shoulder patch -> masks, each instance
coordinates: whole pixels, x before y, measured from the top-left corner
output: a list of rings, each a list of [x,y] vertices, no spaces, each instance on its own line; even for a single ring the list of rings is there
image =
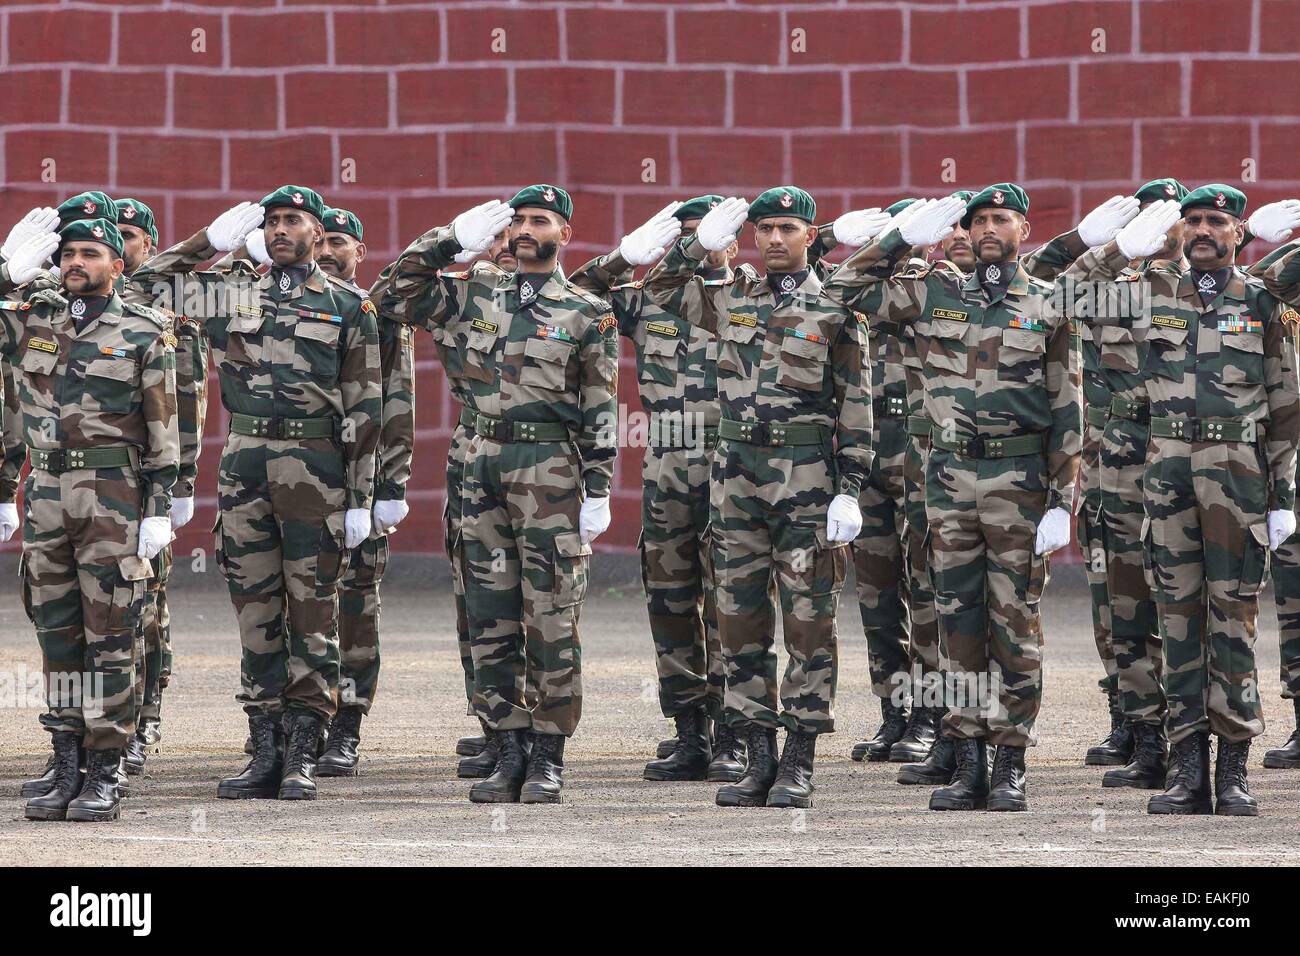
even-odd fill
[[[361,312],[377,315],[377,310],[373,303],[369,298],[364,298],[361,304]]]
[[[168,330],[170,323],[166,315],[155,309],[131,303],[123,303],[123,314],[132,314],[146,319],[162,329]]]
[[[599,333],[603,335],[612,327],[617,323],[615,317],[612,312],[603,316],[600,320],[598,326]]]

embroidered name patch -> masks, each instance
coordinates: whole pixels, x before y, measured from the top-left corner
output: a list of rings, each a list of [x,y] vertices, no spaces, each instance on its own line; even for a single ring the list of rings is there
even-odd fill
[[[757,322],[754,316],[741,313],[729,313],[729,323],[749,327],[756,327]]]
[[[676,326],[668,324],[653,322],[649,322],[645,325],[648,331],[661,335],[674,337],[678,335],[678,330]]]
[[[968,320],[968,313],[964,311],[934,308],[931,313],[932,318],[960,321],[964,322]]]
[[[56,343],[52,341],[39,338],[31,338],[28,342],[28,348],[50,353],[54,353],[58,351],[58,347]]]
[[[481,319],[474,319],[471,324],[474,329],[487,332],[494,334],[498,332],[498,324]]]
[[[1186,318],[1182,318],[1170,315],[1154,315],[1152,319],[1152,324],[1157,326],[1175,329],[1186,330],[1188,327],[1188,322]]]

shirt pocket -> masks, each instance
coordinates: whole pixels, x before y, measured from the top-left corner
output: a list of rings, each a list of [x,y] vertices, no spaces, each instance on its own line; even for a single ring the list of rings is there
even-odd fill
[[[675,386],[680,368],[680,356],[682,352],[682,340],[678,336],[671,337],[650,333],[646,338],[640,354],[639,381],[644,384]]]
[[[339,364],[338,347],[341,330],[340,324],[332,322],[298,319],[294,327],[295,353],[304,361],[313,377],[319,380],[332,382],[337,378]]]
[[[755,326],[729,322],[723,329],[719,337],[717,368],[719,372],[734,376],[747,377],[758,355],[752,354],[752,346],[760,330]]]
[[[1002,330],[999,354],[999,379],[1003,382],[1032,385],[1041,383],[1043,379],[1043,361],[1046,350],[1046,337],[1044,333],[1021,329],[1010,328]]]
[[[930,324],[924,364],[939,370],[966,375],[968,368],[968,355],[967,340],[971,328],[968,323],[949,320],[934,320]]]
[[[135,360],[126,357],[92,359],[85,366],[84,388],[88,406],[98,408],[102,411],[123,414],[131,410],[139,385],[139,370]]]
[[[787,332],[782,342],[780,351],[778,384],[784,387],[805,390],[819,391],[823,386],[829,351],[829,342],[823,337],[807,337]]]
[[[1221,333],[1222,382],[1226,385],[1243,385],[1256,386],[1263,383],[1263,335],[1244,333]]]
[[[566,372],[568,360],[574,349],[574,345],[558,340],[536,336],[530,338],[525,342],[524,361],[520,371],[519,384],[554,391],[563,391],[566,386]]]
[[[1099,328],[1100,344],[1099,348],[1100,364],[1104,369],[1130,374],[1138,374],[1140,370],[1137,347],[1132,329],[1119,326],[1103,326]]]
[[[1172,380],[1181,380],[1183,373],[1183,369],[1186,357],[1188,330],[1156,326],[1152,326],[1146,334],[1147,354],[1146,371],[1151,376]]]
[[[261,356],[262,341],[263,317],[259,316],[235,316],[227,325],[227,346],[225,355],[226,361],[239,365],[250,365],[257,364]]]
[[[490,383],[495,382],[495,376],[492,370],[492,358],[498,338],[497,333],[479,329],[470,329],[465,337],[463,357],[463,378]]]

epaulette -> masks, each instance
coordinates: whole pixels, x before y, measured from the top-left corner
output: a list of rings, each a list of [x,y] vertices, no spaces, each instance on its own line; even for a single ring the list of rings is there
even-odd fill
[[[761,278],[753,266],[747,263],[743,263],[734,270],[733,275],[733,281],[742,277],[749,282],[754,283],[760,282]]]
[[[612,312],[612,305],[604,299],[575,284],[566,278],[564,282],[569,291],[576,296],[594,307],[600,312]]]
[[[60,309],[67,306],[67,300],[54,289],[42,289],[32,293],[28,298],[27,303],[28,307],[32,304],[38,302],[43,302]]]
[[[166,315],[157,309],[136,304],[123,302],[123,314],[129,313],[147,319],[165,331],[169,330],[171,324]]]
[[[644,287],[644,280],[634,280],[629,282],[616,285],[611,288],[611,291],[615,291],[625,289],[640,289]]]
[[[363,298],[367,295],[366,290],[362,289],[354,283],[348,280],[325,273],[321,270],[329,282],[351,293]]]
[[[1026,274],[1031,286],[1035,286],[1042,290],[1052,290],[1054,286],[1052,282],[1038,277]]]
[[[508,274],[494,263],[488,260],[475,260],[470,266],[469,273],[487,273],[497,277]]]
[[[909,267],[901,270],[894,274],[894,278],[905,278],[910,279],[923,278],[931,273],[936,267],[929,264],[922,265],[920,264],[913,265],[909,263]],[[952,275],[960,277],[962,275],[955,270]]]

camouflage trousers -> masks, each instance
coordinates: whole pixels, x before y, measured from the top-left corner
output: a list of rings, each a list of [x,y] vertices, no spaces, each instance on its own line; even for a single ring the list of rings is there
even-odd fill
[[[24,485],[23,601],[40,643],[48,709],[39,719],[49,732],[67,731],[81,734],[87,749],[100,750],[120,749],[135,732],[137,713],[135,697],[135,638],[140,626],[151,563],[136,556],[143,494],[139,477],[129,467],[69,471],[59,475],[33,468]]]
[[[473,715],[474,666],[471,649],[465,593],[461,510],[465,459],[471,434],[464,425],[458,423],[453,432],[449,446],[446,476],[446,502],[444,508],[444,542],[449,562],[456,616],[457,645],[463,673],[467,715]]]
[[[340,678],[338,688],[338,706],[359,707],[364,714],[369,714],[376,694],[380,665],[379,621],[380,617],[380,586],[389,558],[388,536],[372,536],[353,549],[339,588],[338,630],[340,653]]]
[[[1090,565],[1100,556],[1104,561],[1111,627],[1111,640],[1120,708],[1131,721],[1162,724],[1166,710],[1165,699],[1161,688],[1162,646],[1155,602],[1144,570],[1142,527],[1145,514],[1141,491],[1149,436],[1148,425],[1112,416],[1105,427],[1100,454],[1100,551],[1085,556]]]
[[[1265,513],[1268,499],[1268,476],[1255,444],[1218,442],[1208,443],[1153,437],[1148,450],[1144,489],[1150,561],[1164,645],[1163,687],[1168,704],[1167,722],[1171,743],[1198,731],[1208,731],[1232,741],[1246,740],[1264,732],[1254,650],[1259,592],[1270,565]]]
[[[1112,693],[1117,687],[1117,672],[1112,641],[1112,613],[1106,567],[1106,552],[1101,514],[1102,510],[1102,495],[1100,469],[1101,428],[1085,422],[1083,449],[1078,476],[1079,509],[1075,517],[1076,541],[1082,558],[1089,591],[1095,645],[1104,670],[1104,677],[1098,682],[1102,689]]]
[[[328,720],[335,713],[340,667],[338,632],[338,585],[349,558],[344,543],[345,484],[343,455],[332,439],[274,440],[236,435],[229,434],[218,471],[219,514],[214,530],[218,565],[226,578],[237,618],[242,646],[240,702],[248,713],[309,710]]]
[[[156,558],[157,573],[148,582],[141,627],[137,638],[136,697],[139,720],[160,719],[162,692],[168,685],[172,670],[172,652],[170,628],[170,617],[166,588],[173,562],[173,548],[169,544]]]
[[[638,544],[652,640],[654,644],[660,704],[663,715],[670,718],[702,706],[716,719],[722,713],[725,681],[709,555],[709,478],[711,453],[703,449],[648,448],[643,461],[642,530]]]
[[[903,466],[905,510],[907,528],[905,560],[907,568],[913,672],[919,659],[921,673],[939,672],[943,667],[938,623],[931,578],[930,536],[926,514],[924,475],[929,452],[929,437],[910,436]]]
[[[833,704],[837,678],[836,608],[849,563],[848,545],[831,545],[826,538],[826,511],[834,495],[834,474],[828,446],[764,447],[722,439],[714,456],[710,504],[714,576],[717,587],[718,621],[726,672],[726,722],[826,734],[834,731]],[[778,600],[788,660],[778,694],[775,637]]]
[[[571,736],[579,722],[582,697],[579,616],[587,588],[590,547],[581,543],[577,524],[583,495],[579,456],[571,442],[499,442],[475,435],[469,444],[465,465],[461,525],[467,610],[474,667],[473,710],[491,729],[530,729],[543,734]],[[535,688],[535,699],[529,699],[528,687]]]
[[[1041,701],[1042,629],[1038,605],[1048,577],[1049,559],[1034,554],[1037,526],[1046,510],[1047,480],[1044,458],[1033,455],[1001,459],[968,459],[938,448],[931,450],[926,477],[927,512],[931,534],[932,573],[946,675],[945,700],[950,711],[945,719],[945,734],[960,738],[986,738],[995,745],[1026,746],[1034,744],[1033,726]]]
[[[1287,540],[1272,555],[1272,579],[1279,631],[1281,666],[1282,696],[1285,700],[1300,698],[1300,532]]]

